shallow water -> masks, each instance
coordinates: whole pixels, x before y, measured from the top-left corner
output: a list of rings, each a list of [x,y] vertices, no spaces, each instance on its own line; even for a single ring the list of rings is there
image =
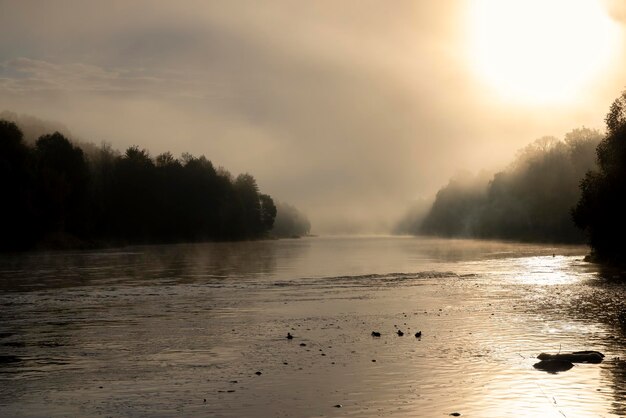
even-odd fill
[[[255,242],[134,247],[117,250],[3,256],[0,263],[0,416],[215,416],[219,417],[410,416],[437,417],[455,412],[474,417],[528,416],[583,417],[626,415],[626,375],[625,334],[617,319],[626,289],[614,276],[583,262],[585,247],[548,246],[484,241],[397,237],[339,237]],[[566,373],[550,374],[533,369],[538,353],[591,349],[606,354],[602,364],[578,364]],[[381,338],[370,337],[373,329],[382,332]],[[418,329],[423,333],[419,340],[413,335]],[[296,338],[285,339],[288,331]]]

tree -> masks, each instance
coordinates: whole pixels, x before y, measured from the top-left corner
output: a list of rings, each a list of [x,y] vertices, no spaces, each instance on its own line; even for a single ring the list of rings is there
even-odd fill
[[[276,207],[277,211],[271,232],[272,235],[278,237],[298,237],[306,235],[310,233],[311,225],[309,220],[306,215],[295,207],[287,203],[280,202],[276,202]]]
[[[240,233],[245,237],[250,237],[262,232],[261,219],[261,205],[259,197],[259,189],[255,179],[252,175],[246,173],[238,175],[235,181],[234,186],[238,199],[240,210],[240,221],[239,219]]]
[[[45,135],[39,138],[36,143],[36,168],[39,204],[44,231],[52,233],[70,233],[76,235],[84,235],[87,225],[87,212],[89,177],[89,170],[83,152],[79,147],[75,146],[65,137],[57,132],[50,135]]]
[[[37,232],[35,221],[34,202],[34,188],[32,166],[32,152],[24,143],[21,130],[12,122],[0,120],[0,188],[3,202],[0,206],[0,250],[17,249],[24,249],[32,245],[36,238]]]
[[[251,239],[264,237],[274,224],[277,208],[269,195],[261,194],[255,179],[251,174],[243,174],[235,178],[223,168],[216,169],[207,157],[184,153],[179,160],[167,151],[153,159],[147,150],[132,145],[122,155],[105,143],[100,148],[90,144],[84,149],[58,132],[41,136],[34,146],[24,142],[23,133],[15,123],[0,120],[0,187],[3,197],[0,213],[0,251],[24,250],[39,246],[81,247],[93,243],[155,243],[225,239]]]
[[[553,137],[542,137],[520,150],[515,160],[504,170],[495,174],[488,180],[484,175],[473,179],[468,173],[452,179],[449,184],[438,192],[434,203],[422,221],[421,232],[449,236],[465,236],[485,238],[501,238],[528,241],[557,242],[584,242],[584,236],[571,220],[571,208],[580,198],[579,182],[587,171],[595,168],[594,151],[602,136],[597,132],[584,127],[568,133],[563,141]]]
[[[575,224],[585,232],[595,258],[600,261],[616,263],[624,263],[626,255],[626,242],[624,238],[626,231],[626,90],[613,103],[605,119],[608,133],[596,148],[598,166],[598,170],[588,171],[580,185],[581,191],[581,197],[572,213]]]
[[[132,242],[149,242],[154,239],[153,233],[156,225],[159,221],[160,213],[156,205],[156,193],[159,187],[156,180],[154,163],[147,150],[141,150],[136,146],[130,146],[122,157],[117,160],[111,198],[112,202],[112,213],[111,218],[113,234],[117,237]]]
[[[263,229],[263,234],[271,230],[274,224],[275,218],[277,214],[277,209],[272,198],[266,194],[259,194],[260,206],[260,223]]]

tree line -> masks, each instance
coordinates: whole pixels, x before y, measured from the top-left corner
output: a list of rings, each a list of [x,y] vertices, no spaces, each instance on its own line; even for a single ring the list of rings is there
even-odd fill
[[[0,187],[4,195],[0,215],[1,229],[0,250],[7,251],[46,247],[69,247],[111,244],[158,243],[185,241],[254,239],[266,236],[273,226],[277,210],[271,197],[260,192],[255,178],[247,173],[234,177],[224,169],[215,167],[207,158],[184,153],[180,159],[167,152],[152,158],[147,150],[134,146],[121,153],[104,144],[90,150],[89,155],[59,132],[41,136],[33,146],[26,144],[21,130],[12,122],[0,119]]]
[[[473,176],[465,174],[452,178],[446,186],[440,189],[429,209],[424,210],[424,205],[419,205],[409,210],[407,214],[398,224],[397,232],[439,235],[451,237],[497,238],[539,242],[588,243],[596,260],[604,262],[624,264],[626,255],[626,91],[614,101],[605,119],[606,134],[586,128],[574,129],[562,140],[552,137],[543,137],[521,150],[513,162],[506,169],[491,176],[485,175]]]
[[[611,263],[622,264],[626,262],[626,112],[626,90],[613,103],[605,119],[607,131],[605,136],[596,149],[597,159],[597,168],[586,173],[581,183],[581,197],[572,212],[574,223],[585,232],[588,242],[592,249],[592,257],[599,261]]]
[[[579,182],[587,171],[595,167],[594,150],[602,137],[599,131],[583,128],[569,132],[562,141],[553,137],[540,138],[519,151],[514,161],[505,169],[491,176],[484,174],[476,176],[466,173],[453,177],[446,186],[440,189],[430,209],[410,227],[410,232],[455,237],[491,238],[546,242],[584,243],[584,235],[572,222],[570,211],[580,197]]]
[[[287,238],[302,237],[310,234],[311,224],[307,216],[296,207],[287,203],[276,201],[277,213],[272,231],[271,232],[273,236],[278,237]]]

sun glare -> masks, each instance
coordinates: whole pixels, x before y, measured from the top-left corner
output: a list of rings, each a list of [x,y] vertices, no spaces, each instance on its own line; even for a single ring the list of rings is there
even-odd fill
[[[497,91],[498,95],[506,99],[535,104],[563,102],[573,99],[586,85],[599,77],[608,69],[613,55],[617,52],[619,30],[599,0],[474,0],[470,2],[469,19],[469,51],[471,64],[478,77]]]

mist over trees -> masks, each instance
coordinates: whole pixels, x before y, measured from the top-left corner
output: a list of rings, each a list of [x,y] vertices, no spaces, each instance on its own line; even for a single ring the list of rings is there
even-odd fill
[[[271,196],[261,193],[254,177],[247,173],[234,177],[224,169],[216,169],[208,159],[185,154],[179,159],[167,152],[152,158],[147,150],[132,146],[122,154],[105,144],[100,147],[90,146],[88,155],[59,132],[40,136],[32,146],[26,143],[22,132],[15,123],[0,119],[0,186],[4,192],[4,203],[0,206],[1,250],[19,250],[37,247],[72,247],[106,243],[143,243],[212,240],[231,240],[265,237],[273,227],[277,211]]]
[[[571,209],[580,197],[579,183],[587,171],[596,168],[595,149],[602,137],[598,131],[585,128],[572,130],[563,140],[552,137],[540,138],[518,152],[517,157],[506,169],[490,177],[483,174],[476,176],[465,173],[456,176],[437,193],[435,200],[427,214],[421,219],[417,219],[401,232],[439,235],[453,237],[498,238],[528,241],[578,243],[584,241],[584,236],[571,220]]]
[[[307,235],[310,233],[311,225],[307,216],[295,207],[286,203],[276,201],[276,207],[277,211],[276,216],[271,234],[276,237],[299,237]]]
[[[23,138],[26,144],[29,145],[34,146],[36,141],[42,136],[50,133],[57,132],[68,138],[70,137],[70,131],[66,126],[60,123],[52,121],[40,119],[31,115],[21,114],[5,110],[0,113],[0,120],[3,120],[15,123],[23,133]],[[72,138],[73,142],[76,143],[76,139]]]
[[[607,134],[597,148],[597,156],[598,166],[586,174],[581,184],[581,197],[572,213],[575,224],[584,231],[595,258],[599,261],[623,264],[626,253],[626,106],[626,90],[613,103],[605,119],[607,130]]]

